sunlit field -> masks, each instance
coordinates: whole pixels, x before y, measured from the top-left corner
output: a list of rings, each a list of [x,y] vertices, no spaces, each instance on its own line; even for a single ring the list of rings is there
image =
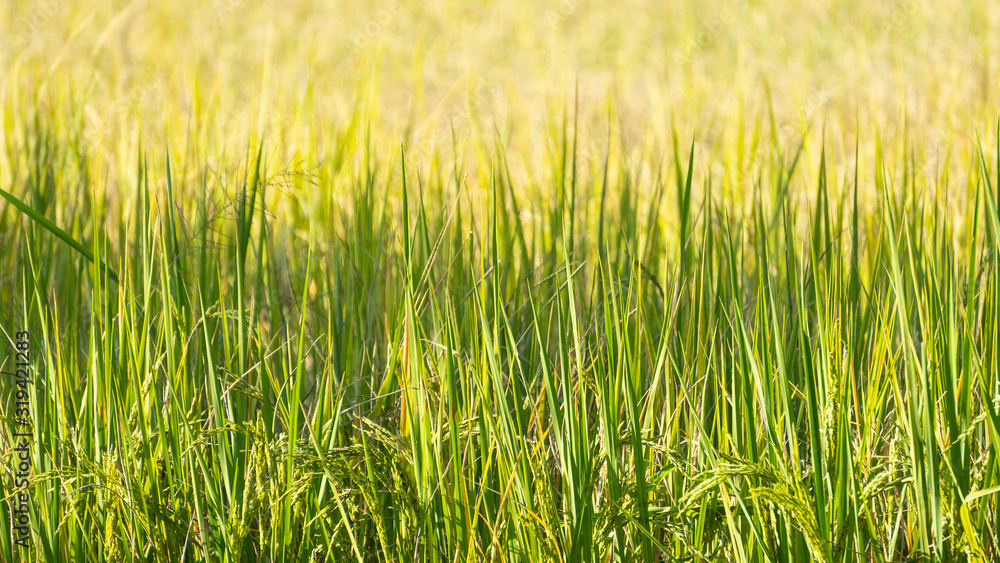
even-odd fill
[[[0,562],[479,562],[983,562],[1000,560],[1000,208],[1000,6],[996,2],[741,0],[489,2],[150,2],[40,0],[0,5],[0,497]]]

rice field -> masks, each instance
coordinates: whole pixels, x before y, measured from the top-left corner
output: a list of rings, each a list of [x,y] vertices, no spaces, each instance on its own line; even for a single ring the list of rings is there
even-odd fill
[[[995,2],[746,0],[429,2],[191,2],[33,0],[0,5],[0,497],[0,562],[444,562],[871,562],[1000,560],[1000,208],[1000,7]]]

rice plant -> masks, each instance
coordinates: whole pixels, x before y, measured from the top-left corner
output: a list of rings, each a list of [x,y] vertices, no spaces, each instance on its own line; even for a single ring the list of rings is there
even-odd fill
[[[376,77],[338,122],[309,92],[273,128],[254,120],[246,136],[220,130],[243,127],[233,98],[196,68],[190,103],[162,109],[166,126],[156,131],[138,117],[182,80],[173,74],[161,88],[143,89],[95,132],[95,112],[116,113],[99,94],[46,83],[41,68],[16,66],[0,88],[0,324],[4,337],[0,408],[2,561],[359,561],[601,561],[877,562],[998,560],[1000,357],[1000,111],[986,102],[945,140],[912,123],[917,117],[849,125],[844,114],[788,122],[769,95],[710,126],[679,114],[637,135],[629,99],[593,104],[579,82],[544,102],[544,118],[514,125],[467,111],[442,124],[405,115],[403,136],[380,120]],[[728,26],[753,26],[757,7],[737,4],[696,25],[680,59],[689,78],[704,58],[724,59]],[[391,3],[344,56],[355,73],[413,8]],[[552,12],[553,30],[592,21],[577,2]],[[298,62],[261,74],[260,115],[283,90],[269,82]],[[216,2],[224,26],[252,11],[239,3]],[[96,54],[119,33],[111,20],[90,52]],[[470,86],[465,105],[474,110],[490,88]],[[20,43],[17,65],[34,61],[30,38]],[[68,7],[55,3],[41,25],[57,21]],[[919,6],[896,9],[919,22]]]

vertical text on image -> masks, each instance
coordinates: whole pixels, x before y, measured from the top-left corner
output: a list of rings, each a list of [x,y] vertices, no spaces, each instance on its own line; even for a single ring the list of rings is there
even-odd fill
[[[12,505],[12,538],[17,546],[28,547],[29,535],[29,520],[30,492],[29,488],[32,466],[30,448],[34,427],[31,410],[29,390],[32,384],[30,357],[30,335],[28,331],[18,331],[15,336],[15,371],[14,400],[15,412],[12,436],[14,443],[14,486],[15,492]]]

